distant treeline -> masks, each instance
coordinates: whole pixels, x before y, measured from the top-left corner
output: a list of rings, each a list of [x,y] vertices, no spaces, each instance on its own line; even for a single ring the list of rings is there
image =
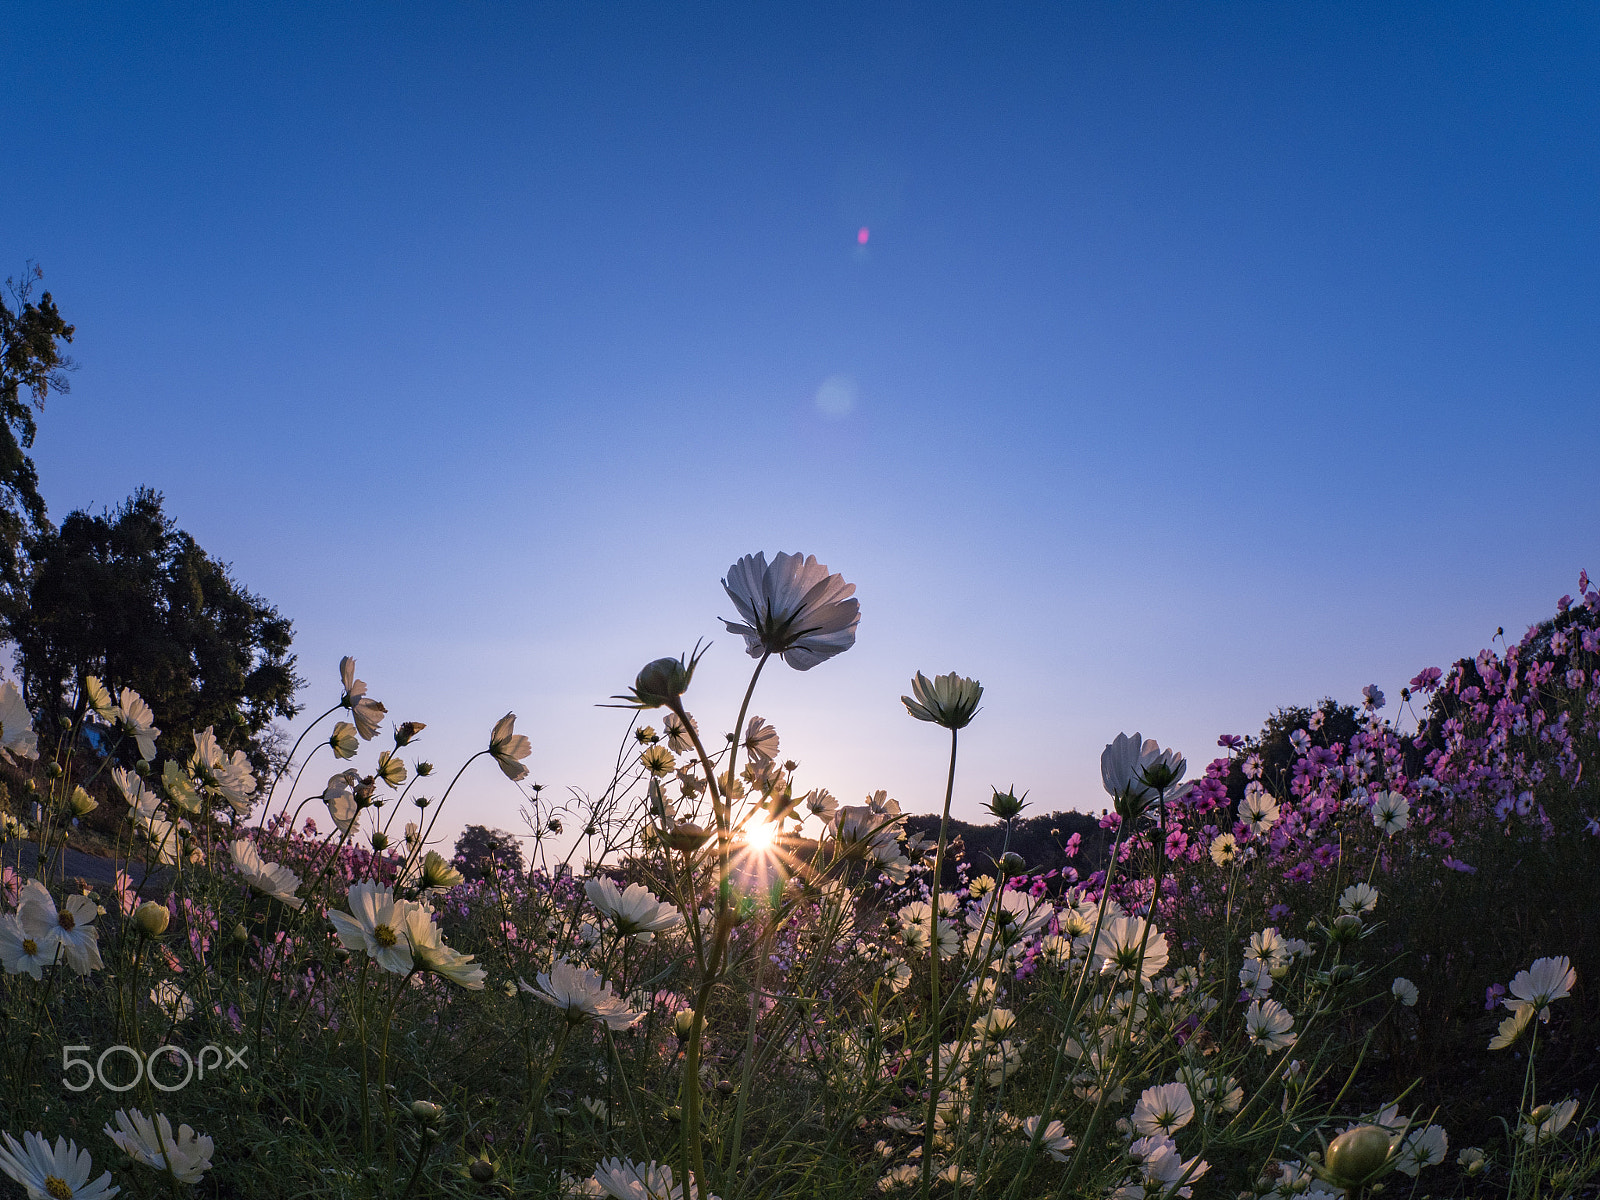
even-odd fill
[[[964,860],[971,866],[973,874],[994,874],[996,860],[1008,849],[1022,857],[1027,873],[1037,874],[1071,867],[1083,878],[1103,867],[1109,848],[1110,832],[1101,828],[1097,815],[1073,811],[1062,811],[1030,817],[1017,817],[1011,822],[1009,840],[1005,823],[974,824],[952,818],[948,825],[951,849],[947,849],[943,886],[954,886],[958,878],[956,864]],[[940,822],[937,814],[907,816],[906,825],[908,835],[920,835],[936,842]],[[1075,855],[1069,859],[1067,850],[1074,833],[1080,840]]]

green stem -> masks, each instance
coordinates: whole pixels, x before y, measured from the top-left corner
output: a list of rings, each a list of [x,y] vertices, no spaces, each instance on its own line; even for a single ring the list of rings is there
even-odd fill
[[[940,959],[939,952],[940,898],[943,866],[948,842],[948,827],[957,759],[958,729],[951,728],[951,745],[946,792],[942,812],[930,897],[930,1011],[931,1033],[929,1093],[925,1111],[924,1142],[920,1194],[926,1200],[931,1190],[935,1123],[939,1093],[939,1057],[941,1046]]]

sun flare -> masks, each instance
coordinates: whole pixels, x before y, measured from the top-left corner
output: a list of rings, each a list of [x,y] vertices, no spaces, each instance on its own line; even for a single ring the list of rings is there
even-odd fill
[[[749,850],[755,852],[763,852],[770,849],[780,830],[778,825],[764,820],[755,820],[746,825],[744,832],[744,840]]]

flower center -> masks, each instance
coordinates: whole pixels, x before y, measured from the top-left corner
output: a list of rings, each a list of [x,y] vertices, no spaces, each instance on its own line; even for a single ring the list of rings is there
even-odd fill
[[[44,1190],[56,1200],[72,1200],[73,1192],[63,1179],[52,1175],[44,1178]]]
[[[59,925],[63,929],[71,932],[75,927],[75,920],[69,911],[63,911],[58,914]]]
[[[24,952],[27,956],[31,957],[37,954],[38,950],[37,943],[31,939],[24,939],[22,944]]]
[[[373,934],[374,940],[381,946],[386,948],[394,946],[397,941],[396,933],[386,924],[378,924],[374,929]]]

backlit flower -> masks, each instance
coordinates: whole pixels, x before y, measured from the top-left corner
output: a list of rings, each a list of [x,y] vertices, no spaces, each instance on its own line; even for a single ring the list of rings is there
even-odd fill
[[[1168,962],[1169,948],[1164,935],[1142,918],[1123,916],[1107,919],[1101,928],[1093,950],[1094,956],[1102,961],[1102,972],[1131,975],[1137,970],[1143,979],[1148,980],[1160,972]],[[1142,965],[1140,960],[1141,948],[1143,955]]]
[[[388,712],[383,704],[366,696],[367,686],[365,682],[355,678],[355,659],[347,655],[340,660],[340,671],[343,690],[341,705],[350,710],[360,738],[369,740],[375,736]]]
[[[1527,970],[1521,971],[1514,977],[1509,989],[1512,998],[1531,1005],[1543,1020],[1548,1020],[1547,1009],[1551,1002],[1568,996],[1576,980],[1576,973],[1566,956],[1536,959]],[[1502,1001],[1507,1008],[1515,1008],[1513,999]]]
[[[1345,888],[1341,894],[1339,904],[1341,912],[1349,914],[1367,914],[1375,911],[1379,898],[1379,892],[1366,883],[1356,883]]]
[[[1297,1036],[1292,1032],[1293,1016],[1279,1003],[1270,999],[1252,1001],[1245,1014],[1246,1030],[1251,1042],[1271,1052],[1293,1046]]]
[[[114,1116],[117,1128],[107,1124],[103,1130],[119,1148],[137,1162],[173,1176],[180,1183],[197,1184],[212,1164],[213,1138],[199,1135],[188,1124],[181,1124],[175,1136],[167,1115],[157,1114],[153,1122],[138,1109],[118,1110]]]
[[[769,566],[763,553],[745,556],[733,564],[722,584],[745,623],[723,621],[729,632],[743,636],[750,657],[778,654],[793,668],[804,671],[852,647],[859,621],[859,602],[852,598],[856,589],[811,556],[779,552]]]
[[[13,761],[11,755],[15,754],[27,759],[37,758],[37,736],[34,730],[32,718],[15,683],[6,679],[0,686],[0,756],[8,762]]]
[[[930,680],[919,670],[912,680],[912,696],[902,696],[902,701],[910,714],[917,719],[934,723],[953,730],[965,727],[976,713],[983,691],[982,685],[976,680],[949,673]]]
[[[134,739],[138,747],[141,759],[148,761],[155,758],[155,738],[160,735],[160,730],[153,725],[153,713],[148,704],[132,688],[123,688],[120,694],[117,707],[116,722],[125,735]],[[4,689],[0,688],[0,721],[8,730],[12,719],[6,714]]]
[[[1038,1134],[1039,1126],[1042,1118],[1038,1116],[1030,1116],[1022,1121],[1021,1131],[1030,1139],[1038,1135],[1040,1140],[1040,1146],[1049,1157],[1059,1162],[1066,1162],[1068,1154],[1073,1148],[1075,1143],[1071,1137],[1067,1135],[1062,1120],[1052,1120],[1045,1127],[1042,1134]]]
[[[1183,1083],[1175,1082],[1147,1088],[1142,1094],[1133,1111],[1131,1119],[1136,1132],[1143,1136],[1159,1133],[1170,1135],[1190,1122],[1195,1111],[1191,1095]]]
[[[604,876],[598,876],[585,882],[585,891],[591,903],[614,923],[620,935],[642,942],[651,941],[657,933],[682,925],[683,919],[677,908],[661,901],[640,883],[631,883],[621,892],[612,880]]]
[[[563,959],[557,959],[549,972],[538,973],[535,987],[518,978],[520,989],[565,1012],[569,1023],[578,1024],[588,1021],[602,1022],[615,1031],[627,1029],[644,1015],[632,1012],[624,1001],[613,994],[601,976],[593,970],[578,967]]]
[[[98,910],[94,901],[79,893],[65,898],[59,910],[45,885],[33,878],[23,888],[16,916],[24,936],[38,944],[41,952],[54,959],[54,952],[58,947],[62,958],[78,975],[85,975],[104,966],[98,948],[98,932],[93,925]]]
[[[8,974],[28,973],[36,980],[42,979],[42,969],[53,964],[57,955],[54,944],[29,937],[23,930],[15,914],[0,915],[0,964]]]
[[[663,720],[663,727],[667,740],[668,747],[675,755],[693,751],[694,743],[691,731],[698,732],[698,725],[692,715],[688,717],[689,723],[687,728],[676,714],[669,713]]]
[[[1401,794],[1385,791],[1378,794],[1373,800],[1371,812],[1373,822],[1383,833],[1392,834],[1402,831],[1409,825],[1410,802]]]
[[[1395,1169],[1415,1179],[1423,1167],[1442,1163],[1448,1150],[1448,1140],[1445,1130],[1441,1126],[1431,1124],[1421,1129],[1415,1130],[1406,1136],[1395,1156]]]
[[[328,915],[344,947],[352,952],[364,950],[381,968],[396,974],[408,974],[414,966],[411,945],[405,934],[406,917],[416,905],[408,901],[395,899],[390,889],[367,883],[358,883],[350,888],[347,899],[352,914],[330,909]]]
[[[671,1167],[652,1161],[645,1164],[609,1157],[598,1164],[592,1180],[600,1190],[596,1193],[617,1200],[685,1200],[683,1184],[675,1183]],[[697,1200],[699,1188],[692,1186],[689,1190],[688,1200]]]
[[[1517,1132],[1524,1142],[1530,1145],[1546,1141],[1558,1135],[1570,1124],[1577,1112],[1579,1104],[1575,1098],[1560,1103],[1541,1105],[1525,1116],[1519,1126]]]
[[[327,742],[338,759],[354,758],[359,748],[359,737],[356,727],[351,723],[343,720],[337,721]]]
[[[759,763],[769,763],[774,760],[779,748],[779,738],[776,730],[759,716],[750,718],[746,731],[744,745],[752,760]]]
[[[250,886],[270,897],[277,899],[288,907],[297,910],[303,906],[304,900],[295,894],[301,881],[294,871],[284,866],[264,861],[254,843],[247,839],[237,839],[230,844],[229,849],[235,868]]]
[[[1259,836],[1267,832],[1279,820],[1280,808],[1276,799],[1264,791],[1247,789],[1245,796],[1240,806],[1239,818],[1248,828],[1252,835]]]
[[[529,773],[528,768],[521,761],[531,755],[531,743],[525,735],[514,733],[515,713],[507,713],[494,727],[491,735],[489,752],[506,776],[514,782],[524,779]]]
[[[434,916],[420,905],[412,905],[404,915],[404,935],[410,946],[414,967],[436,974],[468,990],[483,990],[486,970],[473,962],[474,956],[461,953],[444,944]]]
[[[1419,993],[1415,984],[1403,977],[1397,977],[1392,983],[1391,992],[1402,1005],[1409,1007],[1415,1006],[1419,997]]]
[[[1239,852],[1237,840],[1232,833],[1223,833],[1216,836],[1213,840],[1210,847],[1210,856],[1212,860],[1218,867],[1225,868],[1230,866],[1237,860]]]
[[[84,689],[84,699],[88,708],[97,718],[108,723],[114,720],[116,713],[116,705],[108,690],[99,678],[91,675],[85,678]]]
[[[59,1136],[53,1147],[41,1133],[27,1132],[21,1145],[7,1133],[0,1133],[4,1146],[0,1150],[0,1170],[25,1189],[29,1200],[106,1200],[119,1192],[108,1171],[91,1182],[92,1160],[88,1150],[80,1151],[74,1142]]]

